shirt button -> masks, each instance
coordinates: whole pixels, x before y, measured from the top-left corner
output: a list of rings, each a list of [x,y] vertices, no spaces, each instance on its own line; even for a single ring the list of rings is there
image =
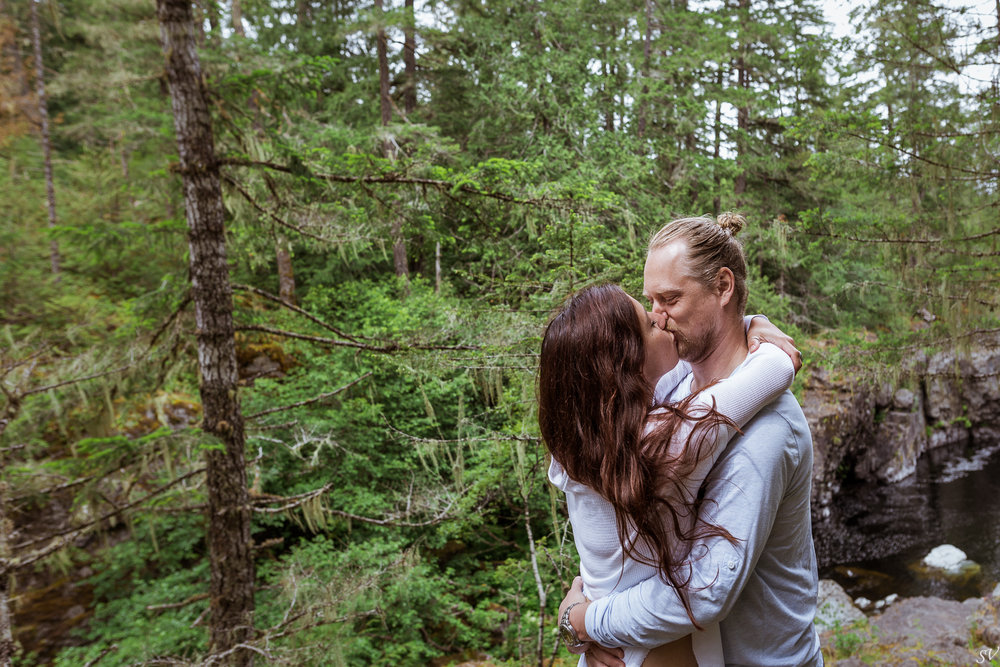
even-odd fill
[[[731,560],[727,562],[727,566],[730,570],[734,570],[736,568],[737,564],[735,560]]]

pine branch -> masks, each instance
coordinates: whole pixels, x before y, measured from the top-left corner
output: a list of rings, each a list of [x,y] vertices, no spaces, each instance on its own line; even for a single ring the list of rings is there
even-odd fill
[[[430,351],[437,350],[442,351],[457,350],[472,351],[482,349],[476,346],[462,345],[404,345],[397,343],[388,343],[382,346],[377,346],[351,341],[347,341],[317,336],[312,336],[260,325],[241,325],[234,328],[238,331],[258,331],[274,335],[338,347],[349,347],[368,351],[392,354],[411,350]]]
[[[134,365],[128,364],[118,368],[82,377],[69,380],[41,387],[28,390],[19,395],[21,398],[65,386],[85,381],[102,377],[126,370]]]
[[[155,605],[146,605],[146,611],[164,611],[164,610],[181,608],[202,600],[208,599],[210,596],[206,593],[198,593],[190,596],[186,599],[180,602],[170,603]]]
[[[865,141],[870,141],[880,146],[892,149],[916,160],[951,171],[956,171],[974,175],[978,181],[1000,177],[1000,172],[985,172],[967,169],[939,162],[925,157],[891,142],[874,137],[867,136],[844,130],[843,134]]]
[[[342,337],[354,342],[358,342],[360,338],[345,332],[294,304],[288,302],[275,295],[258,288],[252,286],[235,283],[232,286],[234,290],[246,291],[256,294],[281,305],[290,310],[305,317],[316,324]]]
[[[205,471],[204,467],[189,472],[175,479],[137,500],[115,509],[81,525],[36,538],[14,546],[12,550],[22,550],[49,539],[54,540],[51,544],[25,558],[18,558],[9,568],[18,569],[32,563],[57,550],[87,529],[106,520],[119,515],[125,511],[141,505],[186,480]]]
[[[272,408],[255,413],[245,417],[245,421],[249,421],[269,414],[292,409],[317,402],[336,395],[351,387],[372,375],[371,370],[351,382],[332,391],[295,403],[283,406]]]
[[[428,438],[407,433],[395,427],[387,422],[386,426],[389,430],[398,434],[412,441],[437,444],[452,444],[470,442],[514,441],[533,442],[538,442],[541,438],[530,436],[504,435],[473,437],[448,439]]]
[[[149,343],[148,349],[151,350],[159,337],[192,301],[191,291],[189,289],[178,306],[154,333]]]
[[[222,173],[222,178],[242,195],[256,210],[269,218],[281,226],[307,237],[327,244],[330,240],[309,232],[298,226],[286,221],[270,211],[266,209],[260,204],[230,176]]]
[[[874,244],[879,243],[925,245],[968,242],[978,240],[992,236],[1000,235],[1000,226],[982,233],[964,237],[944,238],[892,238],[885,236],[878,238],[871,238],[859,237],[847,234],[840,234],[811,230],[804,230],[807,235]],[[980,253],[968,252],[947,248],[935,248],[939,252],[948,252],[973,256],[992,256],[998,253]]]
[[[407,176],[399,173],[389,173],[378,176],[353,176],[337,174],[310,172],[313,177],[330,182],[356,184],[418,185],[435,188],[441,191],[452,191],[457,190],[471,195],[489,198],[508,203],[563,210],[578,210],[581,204],[571,199],[552,199],[544,197],[532,198],[520,198],[504,192],[481,189],[465,183],[461,184],[445,180]],[[288,166],[268,161],[233,158],[222,158],[217,162],[222,165],[249,167],[262,167],[295,175],[300,171]],[[227,182],[232,180],[226,176]]]
[[[286,504],[276,508],[254,507],[254,511],[266,514],[272,514],[284,512],[299,507],[305,503],[327,492],[335,484],[329,483],[319,489],[294,496],[287,497],[279,496],[261,496],[253,497],[252,502],[255,504],[265,504],[273,502],[286,502]]]

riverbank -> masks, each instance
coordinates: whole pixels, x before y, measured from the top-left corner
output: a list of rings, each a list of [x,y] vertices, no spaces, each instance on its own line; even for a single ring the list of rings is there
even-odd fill
[[[901,368],[888,369],[879,379],[867,380],[855,371],[821,368],[809,369],[800,400],[811,430],[814,444],[812,503],[814,523],[830,517],[832,503],[844,484],[854,481],[894,484],[913,476],[920,456],[936,450],[967,446],[983,449],[1000,444],[1000,331],[982,335],[973,346],[961,341],[931,352],[916,350]]]
[[[833,581],[825,580],[820,584],[824,594],[816,617],[826,665],[830,667],[864,667],[870,665],[892,665],[920,667],[926,665],[956,665],[975,664],[1000,665],[1000,585],[996,586],[991,594],[981,598],[969,598],[962,602],[931,597],[902,598],[868,616],[859,611]]]

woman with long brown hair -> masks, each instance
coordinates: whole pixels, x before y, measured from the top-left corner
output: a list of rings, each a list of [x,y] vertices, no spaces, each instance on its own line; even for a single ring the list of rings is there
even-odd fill
[[[732,539],[725,529],[698,519],[699,508],[712,500],[698,497],[700,486],[730,438],[762,408],[788,388],[795,372],[791,359],[778,348],[764,343],[732,375],[677,404],[658,404],[653,397],[667,395],[690,370],[685,362],[679,363],[673,337],[662,321],[615,285],[589,287],[573,297],[548,326],[542,344],[539,375],[539,425],[551,457],[549,479],[566,494],[586,596],[592,600],[657,575],[676,589],[695,627],[701,627],[691,613],[687,595],[691,562],[700,556],[691,546],[699,539],[714,536]],[[699,665],[723,664],[717,624],[648,653],[638,647],[625,649],[626,666]]]

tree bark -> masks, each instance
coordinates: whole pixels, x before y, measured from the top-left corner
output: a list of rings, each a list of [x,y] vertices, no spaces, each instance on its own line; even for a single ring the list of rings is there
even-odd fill
[[[231,7],[231,16],[233,29],[236,35],[240,37],[245,37],[246,35],[242,19],[242,11],[241,0],[232,0]]]
[[[746,62],[749,16],[750,0],[739,0],[739,41],[737,59],[738,86],[740,94],[744,98],[738,107],[737,118],[737,162],[739,170],[734,186],[734,194],[738,196],[743,194],[747,188],[747,177],[745,165],[745,161],[747,150],[747,134],[749,130],[749,103],[746,96],[749,88],[749,74]]]
[[[384,19],[383,0],[375,0],[375,6],[378,12],[380,22],[377,31],[377,52],[379,72],[380,92],[380,104],[381,124],[383,128],[388,126],[391,120],[390,78],[388,64],[386,32],[382,20]],[[409,273],[405,240],[402,233],[402,220],[398,217],[393,221],[390,231],[393,248],[394,269],[397,276],[408,277]],[[394,161],[396,157],[395,146],[390,137],[386,136],[383,141],[383,150],[386,158]]]
[[[13,639],[12,624],[9,601],[10,572],[9,567],[11,556],[8,538],[10,530],[10,522],[6,515],[6,498],[7,484],[4,478],[0,476],[0,667],[11,667],[16,647]],[[14,415],[5,414],[4,419],[0,421],[0,435]],[[0,451],[0,473],[4,473],[5,465],[4,454]]]
[[[405,0],[406,18],[406,24],[404,30],[404,48],[403,52],[404,62],[405,83],[403,92],[405,112],[408,116],[415,111],[417,103],[416,84],[416,51],[414,0]]]
[[[296,304],[296,286],[293,267],[288,240],[283,234],[278,233],[275,244],[276,248],[276,260],[279,282],[279,295],[282,300],[292,304]]]
[[[48,218],[48,225],[51,232],[57,225],[56,206],[51,157],[51,144],[41,45],[41,39],[36,0],[29,0],[32,29],[32,37],[35,63],[38,112],[40,117],[47,202]],[[50,260],[52,273],[58,277],[60,272],[61,260],[57,241],[54,236],[50,241]]]
[[[224,447],[207,452],[208,541],[211,570],[210,592],[211,600],[210,650],[217,653],[227,651],[253,638],[254,570],[250,529],[250,511],[246,481],[245,439],[243,419],[237,397],[237,370],[234,335],[232,295],[226,258],[223,201],[211,123],[195,42],[196,33],[189,0],[158,0],[157,7],[179,152],[188,228],[193,299],[195,306],[203,415],[202,429],[220,439]],[[251,650],[235,650],[228,656],[230,664],[249,665],[253,662]]]
[[[652,19],[652,0],[645,0],[645,18],[646,22],[644,38],[643,54],[643,66],[641,74],[643,79],[643,83],[641,93],[642,97],[639,106],[639,112],[637,122],[637,138],[643,139],[646,131],[648,107],[648,98],[649,90],[648,83],[650,71],[651,55]]]
[[[13,640],[12,623],[9,601],[10,571],[11,553],[8,537],[10,533],[11,524],[6,515],[6,506],[7,484],[5,476],[6,457],[4,451],[0,449],[0,667],[11,667],[16,645]],[[0,416],[0,443],[3,442],[2,435],[8,425],[14,418],[19,410],[19,403],[9,395]]]
[[[390,80],[388,64],[387,47],[387,41],[384,24],[383,0],[375,0],[375,6],[377,10],[379,24],[377,30],[377,54],[379,73],[380,97],[380,109],[381,125],[384,127],[389,125],[391,118]],[[395,157],[393,144],[386,138],[383,144],[384,155],[391,159]]]
[[[713,156],[713,173],[716,193],[713,199],[713,208],[715,217],[718,217],[721,211],[721,200],[720,196],[721,178],[719,166],[721,151],[722,117],[721,110],[724,73],[721,67],[717,74],[716,84],[717,88],[714,119]]]

